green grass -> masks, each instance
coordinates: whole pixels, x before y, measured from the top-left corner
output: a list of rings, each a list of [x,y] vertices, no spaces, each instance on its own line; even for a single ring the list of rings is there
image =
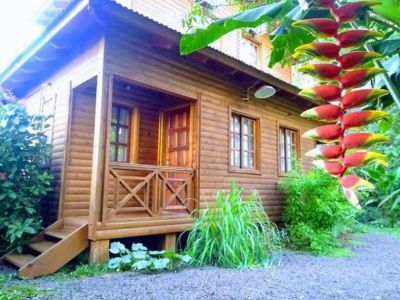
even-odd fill
[[[365,232],[374,232],[386,234],[394,237],[400,239],[400,227],[383,227],[371,225],[365,225]]]
[[[0,277],[0,300],[21,300],[35,297],[44,296],[50,296],[54,291],[50,289],[46,289],[40,288],[34,286],[31,281],[23,280],[18,280],[15,274],[2,274]]]
[[[53,275],[49,275],[48,278],[52,280],[58,281],[58,282],[67,280],[84,278],[97,276],[101,276],[108,273],[113,272],[108,269],[107,264],[89,264],[71,265],[71,264],[64,267],[59,271]]]

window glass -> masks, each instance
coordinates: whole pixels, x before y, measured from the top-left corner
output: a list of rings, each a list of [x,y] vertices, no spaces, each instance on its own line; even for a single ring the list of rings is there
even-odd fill
[[[110,146],[109,157],[110,161],[127,162],[128,160],[128,153],[130,129],[129,125],[130,121],[130,110],[125,107],[117,105],[113,105],[112,110],[111,130],[110,139]]]
[[[240,58],[245,62],[253,66],[257,66],[258,64],[258,48],[259,46],[254,42],[246,38],[242,38],[242,41],[240,51]]]
[[[280,141],[279,146],[279,161],[280,171],[285,173],[292,170],[293,166],[294,159],[296,159],[296,150],[297,152],[296,145],[297,131],[282,127],[279,130]]]
[[[238,168],[248,168],[255,169],[255,128],[256,120],[243,116],[235,114],[231,115],[231,143],[230,162],[231,166]]]

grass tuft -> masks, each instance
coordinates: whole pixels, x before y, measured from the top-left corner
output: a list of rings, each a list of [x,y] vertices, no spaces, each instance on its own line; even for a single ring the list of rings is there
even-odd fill
[[[243,200],[244,189],[238,188],[232,180],[229,193],[219,191],[216,195],[215,208],[208,208],[200,212],[199,216],[195,221],[189,232],[186,249],[185,250],[188,255],[192,257],[192,263],[195,265],[210,265],[227,267],[232,268],[246,268],[264,265],[271,257],[272,252],[280,247],[280,235],[275,225],[269,221],[258,195],[254,190],[247,199]]]

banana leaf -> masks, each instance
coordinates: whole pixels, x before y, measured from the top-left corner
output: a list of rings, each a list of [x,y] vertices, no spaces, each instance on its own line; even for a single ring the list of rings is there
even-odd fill
[[[182,55],[186,55],[196,51],[212,43],[231,31],[243,28],[254,28],[266,23],[270,23],[283,18],[294,6],[293,2],[287,0],[265,5],[244,11],[233,15],[226,18],[220,19],[212,23],[207,28],[200,28],[191,33],[184,34],[180,43],[180,51]]]

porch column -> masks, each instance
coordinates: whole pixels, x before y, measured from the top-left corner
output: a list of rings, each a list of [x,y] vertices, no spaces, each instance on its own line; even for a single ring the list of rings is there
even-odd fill
[[[97,222],[101,220],[103,202],[106,185],[106,178],[108,178],[108,144],[107,139],[110,114],[112,103],[113,81],[113,76],[104,72],[104,38],[100,44],[100,57],[99,61],[100,65],[99,72],[97,76],[97,80],[95,116],[94,132],[93,151],[91,185],[89,215],[89,239],[95,242],[96,236]]]

